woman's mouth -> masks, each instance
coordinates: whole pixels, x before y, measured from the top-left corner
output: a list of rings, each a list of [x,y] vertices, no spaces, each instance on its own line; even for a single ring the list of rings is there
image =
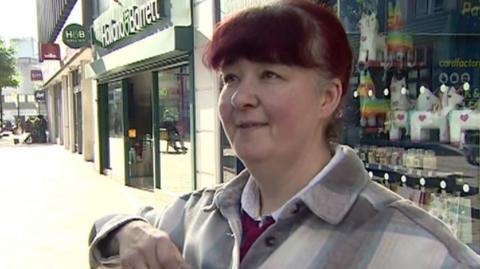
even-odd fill
[[[247,122],[245,123],[241,123],[237,125],[237,128],[245,129],[249,128],[252,128],[263,127],[268,125],[268,123],[257,123],[251,122]]]

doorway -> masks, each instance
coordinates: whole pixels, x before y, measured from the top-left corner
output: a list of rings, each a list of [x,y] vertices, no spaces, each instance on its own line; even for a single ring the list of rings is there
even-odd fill
[[[138,74],[128,79],[126,97],[127,95],[127,107],[126,111],[128,116],[127,141],[128,156],[127,169],[128,176],[127,185],[137,188],[149,191],[154,191],[154,168],[153,145],[152,122],[152,100],[151,96],[152,86],[151,72],[147,71]]]
[[[157,97],[158,107],[157,111],[158,119],[156,125],[159,127],[156,144],[159,148],[160,188],[164,190],[178,194],[189,192],[195,188],[194,183],[193,140],[193,136],[191,132],[192,104],[191,78],[189,65],[181,65],[183,66],[158,71],[157,76],[157,93],[153,94]]]

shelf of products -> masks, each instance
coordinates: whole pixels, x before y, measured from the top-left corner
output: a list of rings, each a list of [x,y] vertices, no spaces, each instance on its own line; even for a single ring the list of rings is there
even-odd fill
[[[387,181],[393,183],[400,183],[411,187],[418,188],[422,186],[429,188],[443,189],[449,193],[462,196],[471,196],[479,193],[479,188],[476,186],[472,186],[465,182],[465,177],[460,174],[456,173],[441,172],[432,170],[426,170],[410,168],[398,166],[385,165],[366,163],[365,166],[368,171],[372,172],[372,175],[379,179],[376,181]]]
[[[479,186],[474,176],[469,175],[463,171],[452,171],[441,169],[439,162],[443,157],[434,150],[430,149],[393,147],[384,147],[376,145],[362,145],[355,148],[358,155],[364,162],[367,170],[372,172],[376,176],[386,179],[391,182],[402,182],[408,186],[417,187],[422,185],[429,188],[445,189],[449,193],[464,196],[474,195],[479,193]]]

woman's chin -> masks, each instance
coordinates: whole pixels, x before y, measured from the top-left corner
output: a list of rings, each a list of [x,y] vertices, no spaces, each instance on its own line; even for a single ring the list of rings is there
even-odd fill
[[[262,161],[269,157],[265,150],[263,150],[259,147],[245,146],[247,147],[235,147],[235,151],[238,157],[243,161],[247,163],[252,163]]]

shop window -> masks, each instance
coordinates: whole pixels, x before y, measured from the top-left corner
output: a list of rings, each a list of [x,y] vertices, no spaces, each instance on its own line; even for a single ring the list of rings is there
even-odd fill
[[[13,95],[7,94],[2,96],[4,97],[4,102],[7,103],[12,103],[16,101],[12,96]]]
[[[191,123],[191,99],[190,74],[188,66],[159,71],[158,73],[159,99],[159,124],[160,169],[161,173],[160,178],[161,184],[160,188],[167,191],[179,194],[188,192],[194,190],[193,179],[193,161],[192,151],[194,146],[192,142]]]
[[[108,105],[109,137],[123,137],[123,132],[124,128],[123,123],[123,109],[122,92],[121,83],[117,84],[109,85],[108,94]]]
[[[374,16],[378,23],[387,25],[385,32],[360,27],[361,35],[375,42],[361,44],[359,34],[350,32],[349,37],[356,56],[356,69],[352,77],[344,111],[345,131],[342,142],[353,147],[363,161],[373,180],[391,189],[444,221],[455,236],[480,254],[480,204],[479,200],[480,164],[480,113],[480,60],[478,23],[468,14],[463,14],[462,6],[448,5],[449,13],[437,14],[446,9],[447,1],[433,0],[391,1],[377,1],[376,12],[358,5],[356,1],[347,1],[339,7],[346,29],[363,17]],[[380,15],[386,10],[385,17]]]
[[[27,99],[27,96],[22,94],[19,94],[17,98],[18,98],[19,103],[25,103]]]
[[[35,96],[33,95],[27,95],[27,102],[35,102]]]
[[[78,69],[76,69],[71,72],[72,74],[72,82],[74,89],[80,86],[80,73]]]

